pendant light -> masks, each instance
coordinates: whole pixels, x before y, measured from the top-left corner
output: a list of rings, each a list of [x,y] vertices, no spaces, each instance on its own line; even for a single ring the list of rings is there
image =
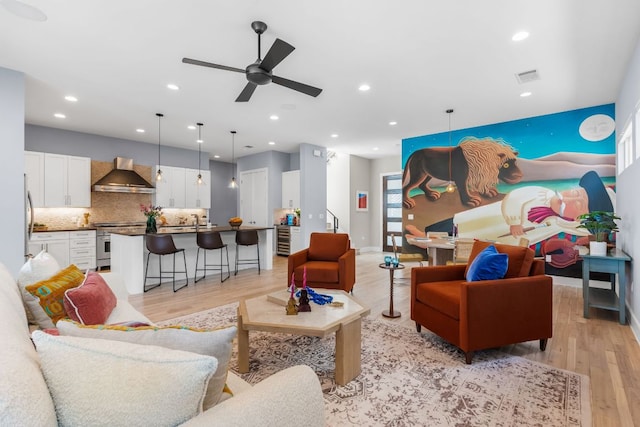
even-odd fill
[[[158,118],[158,168],[156,176],[156,181],[158,182],[162,181],[162,172],[160,168],[161,163],[160,159],[161,137],[161,119],[164,115],[160,113],[155,113]]]
[[[198,156],[198,173],[196,183],[196,185],[204,185],[204,182],[202,178],[201,169],[201,147],[203,142],[201,134],[201,130],[203,125],[203,123],[197,123],[198,129],[198,141],[197,139],[199,155]]]
[[[448,119],[449,125],[449,180],[447,185],[445,189],[446,192],[451,193],[455,192],[456,187],[452,180],[452,143],[451,120],[451,114],[455,111],[452,109],[447,109],[446,112],[450,118]]]
[[[230,132],[232,136],[232,178],[228,187],[234,189],[235,189],[239,186],[238,185],[235,178],[235,150],[235,137],[236,131],[230,131]]]

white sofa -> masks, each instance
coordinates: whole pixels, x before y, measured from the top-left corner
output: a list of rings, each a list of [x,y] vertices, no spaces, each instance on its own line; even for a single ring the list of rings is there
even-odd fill
[[[0,426],[57,426],[55,407],[40,367],[39,357],[30,338],[30,332],[20,292],[13,278],[0,262],[0,336],[3,342],[3,348],[0,352]],[[203,412],[182,425],[190,426],[325,426],[324,403],[319,380],[313,371],[307,366],[297,366],[281,371],[253,387],[229,371],[227,383],[235,395]],[[144,316],[133,308],[126,300],[126,290],[118,278],[109,274],[103,274],[106,280],[118,298],[118,304],[111,318],[125,320],[146,320]],[[134,319],[128,318],[135,315]]]

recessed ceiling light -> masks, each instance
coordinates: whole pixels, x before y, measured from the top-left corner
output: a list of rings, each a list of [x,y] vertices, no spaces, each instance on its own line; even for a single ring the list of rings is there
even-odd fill
[[[64,99],[70,102],[77,102],[78,100],[78,98],[74,96],[70,95],[66,95]]]
[[[280,118],[276,115],[271,115],[270,118],[271,120],[275,120],[274,121],[279,119]]]
[[[192,125],[190,125],[186,127],[190,130],[195,130],[196,128],[196,126]]]
[[[65,119],[66,117],[66,115],[61,113],[56,113],[55,112],[54,117],[61,119]]]
[[[170,83],[171,84],[167,84],[167,87],[168,89],[176,91],[179,90],[179,86],[178,86],[174,84]]]
[[[366,91],[370,90],[370,86],[367,84],[362,84],[359,86],[359,90],[362,91]]]
[[[394,126],[398,124],[397,123],[396,121],[390,121],[389,124],[390,126]]]
[[[373,147],[373,151],[377,151],[380,149],[377,147]]]
[[[215,159],[220,158],[220,156],[216,154],[215,156],[214,154],[214,158],[217,158]]]
[[[277,144],[273,141],[269,141],[268,144],[270,145],[274,145]]]
[[[524,92],[520,94],[520,97],[527,97],[533,94],[531,93],[533,92],[527,92],[529,91],[525,92]]]
[[[515,41],[521,41],[529,37],[529,33],[525,31],[521,31],[516,33],[512,36],[512,40]]]
[[[145,129],[139,128],[135,130],[137,131],[135,132],[141,133],[145,133]]]
[[[333,138],[338,138],[339,135],[334,133],[334,134],[329,135]]]

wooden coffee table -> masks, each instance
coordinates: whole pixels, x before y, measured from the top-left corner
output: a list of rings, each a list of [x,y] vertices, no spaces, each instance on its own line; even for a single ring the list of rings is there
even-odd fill
[[[335,353],[335,379],[337,384],[345,385],[359,375],[361,371],[361,319],[370,313],[370,309],[361,304],[349,294],[343,291],[323,289],[318,289],[318,293],[334,296],[333,301],[343,302],[343,307],[335,307],[327,305],[321,306],[311,302],[312,312],[303,312],[296,315],[286,315],[285,306],[290,294],[285,290],[263,296],[240,301],[238,312],[238,368],[240,373],[245,373],[249,371],[249,331],[275,332],[310,336],[325,337],[335,332],[336,336]]]

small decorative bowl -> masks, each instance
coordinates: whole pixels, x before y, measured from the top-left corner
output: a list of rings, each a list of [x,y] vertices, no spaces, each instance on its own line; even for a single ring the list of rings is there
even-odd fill
[[[239,228],[242,223],[242,221],[229,221],[229,225],[230,225],[232,229],[239,229]]]

